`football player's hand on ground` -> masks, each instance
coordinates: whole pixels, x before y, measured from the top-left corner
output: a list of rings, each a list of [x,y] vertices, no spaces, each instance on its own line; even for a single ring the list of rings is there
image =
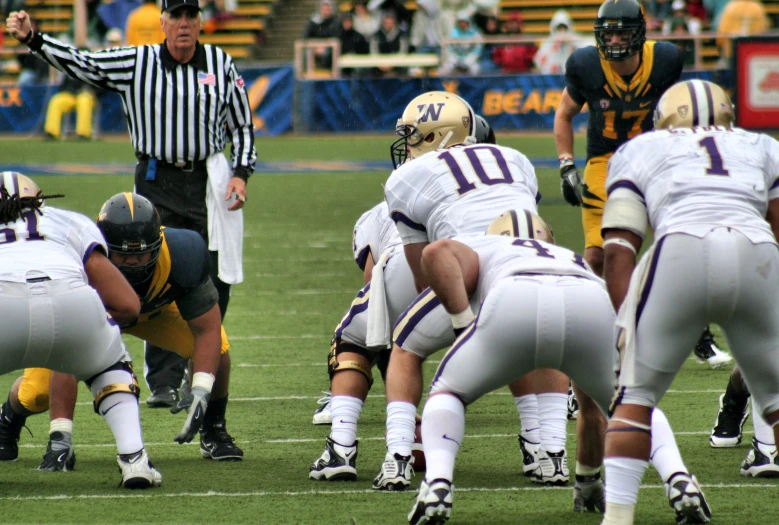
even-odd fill
[[[203,387],[196,386],[191,389],[192,401],[187,413],[187,417],[180,433],[173,440],[180,444],[189,443],[198,432],[204,419],[206,412],[210,393]]]
[[[581,206],[582,202],[580,187],[582,184],[582,178],[575,166],[572,159],[566,159],[560,162],[561,189],[564,200],[569,204],[573,206]]]
[[[11,36],[20,41],[26,38],[31,33],[31,24],[29,15],[24,11],[17,12],[13,12],[9,14],[6,20],[6,30]]]

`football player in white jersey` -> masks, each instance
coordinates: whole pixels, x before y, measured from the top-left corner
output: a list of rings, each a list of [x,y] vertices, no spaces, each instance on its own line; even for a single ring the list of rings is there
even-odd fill
[[[365,287],[360,291],[336,329],[328,362],[333,393],[314,415],[314,424],[326,421],[333,425],[323,453],[310,468],[309,478],[316,480],[356,480],[356,458],[359,450],[356,438],[357,422],[372,379],[370,371],[371,363],[377,359],[381,360],[383,351],[391,341],[390,325],[417,296],[414,280],[407,262],[397,229],[389,214],[386,202],[382,202],[361,216],[354,228],[352,245],[355,261],[364,273]],[[409,456],[394,461],[393,477],[381,477],[382,482],[374,488],[392,490],[403,490],[407,488],[413,474]],[[520,413],[522,424],[538,433],[538,407],[534,405],[535,397],[532,393],[524,396]],[[449,318],[444,311],[442,337],[431,337],[431,346],[435,351],[450,345],[453,339]],[[476,143],[495,143],[494,132],[485,120],[477,114]],[[412,426],[411,437],[413,442],[414,430]]]
[[[733,105],[724,91],[715,84],[694,79],[674,85],[660,98],[655,115],[655,132],[643,134],[621,147],[610,161],[607,185],[609,195],[603,218],[606,284],[613,304],[619,311],[617,322],[622,359],[618,393],[606,440],[606,510],[603,525],[632,524],[639,487],[649,456],[649,423],[652,411],[670,385],[699,334],[696,328],[707,323],[719,323],[749,388],[775,436],[779,433],[779,334],[779,288],[775,278],[779,265],[776,237],[779,227],[779,143],[770,137],[733,128]],[[678,478],[670,489],[687,495],[676,507],[679,523],[706,523],[709,519],[696,504],[701,490],[695,478]],[[655,242],[636,265],[636,257],[649,225],[654,232]]]
[[[433,288],[453,320],[464,315],[475,303],[480,305],[475,321],[465,328],[437,371],[423,414],[423,439],[427,461],[427,472],[409,517],[410,524],[443,523],[451,511],[454,463],[464,432],[464,407],[485,394],[534,369],[545,366],[561,370],[577,382],[581,409],[577,424],[576,483],[574,489],[574,512],[603,511],[603,483],[599,472],[602,464],[606,412],[613,393],[613,370],[618,356],[612,345],[615,315],[602,281],[592,271],[578,254],[554,245],[550,228],[540,217],[523,210],[510,210],[494,221],[484,236],[465,235],[448,241],[438,241],[425,250],[423,260],[425,272]],[[652,463],[664,481],[687,471],[665,415],[657,408],[652,417]],[[541,469],[552,464],[541,459]]]
[[[1,373],[29,367],[47,368],[71,374],[86,382],[94,397],[94,409],[103,416],[115,436],[123,488],[146,488],[160,485],[162,476],[151,464],[142,440],[138,403],[138,386],[129,355],[122,341],[119,326],[134,322],[140,313],[140,302],[127,281],[108,259],[105,241],[93,221],[80,214],[44,206],[45,196],[30,178],[15,172],[2,172],[0,176],[0,273],[0,330],[3,334]]]
[[[472,109],[462,98],[446,92],[428,92],[414,99],[406,107],[395,131],[400,137],[392,146],[395,169],[385,187],[385,197],[404,244],[404,251],[419,291],[426,289],[426,280],[420,270],[421,252],[429,242],[466,233],[482,234],[495,216],[510,208],[526,209],[534,212],[540,196],[533,166],[523,154],[510,148],[487,144],[474,145],[472,138],[474,121]],[[414,435],[416,408],[422,395],[422,363],[426,357],[452,343],[451,323],[441,308],[441,316],[433,313],[440,304],[431,291],[424,291],[396,323],[393,349],[387,376],[387,454],[374,483],[375,488],[383,489],[401,482],[407,487],[408,480],[400,480],[396,473],[402,469],[401,458],[408,457]],[[511,386],[526,430],[527,413],[546,418],[547,423],[519,437],[523,455],[523,470],[528,476],[537,470],[538,441],[546,441],[548,452],[560,455],[560,471],[551,476],[538,476],[538,482],[567,483],[569,474],[564,466],[568,380],[556,371],[542,371]],[[535,396],[533,386],[542,397]]]

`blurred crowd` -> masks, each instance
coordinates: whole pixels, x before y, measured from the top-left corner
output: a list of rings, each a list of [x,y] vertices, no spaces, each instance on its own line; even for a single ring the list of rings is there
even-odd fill
[[[333,0],[321,0],[304,33],[304,38],[340,38],[342,54],[384,54],[413,53],[436,54],[441,57],[439,74],[477,74],[524,73],[560,74],[567,58],[576,48],[594,43],[590,32],[577,34],[571,14],[563,9],[558,10],[550,20],[548,33],[530,42],[485,42],[484,37],[508,38],[523,35],[524,22],[520,8],[501,13],[500,0],[417,0],[417,10],[408,11],[403,0],[353,0],[347,8]],[[642,0],[647,21],[647,32],[668,35],[693,36],[705,31],[718,33],[717,44],[721,58],[719,66],[726,67],[732,54],[731,43],[732,37],[761,34],[773,25],[760,0]],[[694,64],[694,40],[687,38],[675,40],[689,66]],[[317,48],[316,60],[319,67],[328,68],[332,65],[331,48]],[[369,73],[376,75],[420,73],[419,69],[375,68]]]

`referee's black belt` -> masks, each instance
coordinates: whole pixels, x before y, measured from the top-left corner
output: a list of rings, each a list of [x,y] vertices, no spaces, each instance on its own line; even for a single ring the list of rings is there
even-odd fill
[[[207,167],[206,160],[194,160],[172,163],[171,163],[157,159],[157,166],[168,169],[177,170],[184,172],[205,171]],[[141,162],[147,162],[151,157],[145,154],[136,153],[136,158]]]

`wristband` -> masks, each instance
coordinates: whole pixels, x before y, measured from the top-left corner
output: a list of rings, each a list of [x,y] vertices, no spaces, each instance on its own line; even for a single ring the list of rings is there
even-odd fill
[[[209,373],[203,372],[197,372],[193,374],[192,384],[192,388],[199,387],[203,388],[209,393],[211,392],[213,385],[215,381],[215,376]]]
[[[19,42],[25,44],[29,43],[32,39],[34,35],[34,30],[31,28],[29,33],[28,34],[24,39],[20,39]]]
[[[638,254],[634,246],[630,242],[622,238],[616,237],[608,239],[604,242],[603,246],[604,250],[606,246],[612,244],[618,245],[626,248],[633,252],[634,256]]]
[[[452,320],[452,324],[454,329],[458,329],[463,328],[467,326],[473,321],[475,317],[470,307],[468,307],[460,313],[454,314],[449,314]]]

